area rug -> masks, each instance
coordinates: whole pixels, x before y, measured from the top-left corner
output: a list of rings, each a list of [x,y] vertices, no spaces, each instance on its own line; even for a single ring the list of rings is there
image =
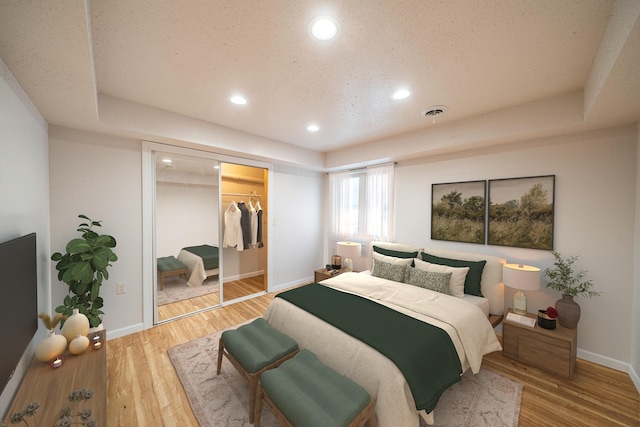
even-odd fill
[[[219,283],[218,276],[207,278],[201,286],[196,286],[192,287],[187,285],[187,279],[179,276],[165,278],[163,289],[157,291],[157,305],[159,306],[198,297],[215,292],[219,292]]]
[[[204,427],[249,427],[248,412],[248,386],[227,359],[223,358],[221,374],[216,376],[218,342],[221,331],[169,349],[168,354],[175,368],[199,424]],[[476,375],[466,372],[462,381],[454,385],[443,394],[435,409],[435,426],[477,427],[486,426],[517,426],[522,394],[523,385],[487,369],[483,369]],[[261,425],[265,427],[281,426],[267,409],[263,409]],[[424,421],[420,418],[420,427],[428,427]]]

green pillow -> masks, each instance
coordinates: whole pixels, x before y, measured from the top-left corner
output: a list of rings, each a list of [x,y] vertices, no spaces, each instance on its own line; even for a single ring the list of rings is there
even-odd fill
[[[398,282],[404,282],[405,277],[405,273],[407,266],[405,265],[392,264],[381,261],[376,260],[372,272],[372,276],[378,277]]]
[[[373,248],[374,252],[376,252],[386,256],[391,256],[393,257],[406,259],[409,258],[416,258],[418,254],[418,251],[412,252],[399,251],[382,248],[374,245]]]
[[[423,252],[422,251],[421,256],[423,261],[425,261],[436,264],[445,265],[452,267],[469,267],[469,270],[465,279],[464,288],[464,293],[481,297],[483,297],[481,290],[481,282],[482,272],[487,260],[477,261],[471,261],[452,259],[440,257]]]
[[[416,286],[449,295],[449,283],[452,273],[444,273],[425,271],[414,268],[410,268],[409,271],[407,283]]]

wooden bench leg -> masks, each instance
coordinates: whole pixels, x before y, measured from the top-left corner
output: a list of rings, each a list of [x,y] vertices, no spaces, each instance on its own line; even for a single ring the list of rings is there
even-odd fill
[[[219,341],[218,357],[217,364],[217,375],[219,375],[221,371],[222,360],[224,349],[224,344],[221,338]]]
[[[254,420],[255,426],[256,427],[260,427],[261,420],[261,416],[263,405],[262,406],[263,400],[264,392],[260,383],[258,383],[256,399],[255,414]]]

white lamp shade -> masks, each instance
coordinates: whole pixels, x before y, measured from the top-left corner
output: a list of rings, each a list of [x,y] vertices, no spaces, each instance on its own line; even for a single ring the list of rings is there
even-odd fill
[[[521,290],[530,290],[532,291],[540,289],[540,269],[536,267],[519,264],[503,264],[503,283],[508,287]]]
[[[344,258],[353,258],[361,256],[361,244],[354,242],[337,242],[337,254]]]

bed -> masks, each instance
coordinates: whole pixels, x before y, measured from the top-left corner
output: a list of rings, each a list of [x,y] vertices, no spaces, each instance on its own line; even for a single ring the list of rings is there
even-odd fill
[[[394,252],[417,252],[419,258],[423,252],[434,256],[460,260],[487,261],[481,273],[480,287],[482,296],[455,297],[415,286],[373,276],[371,272],[359,273],[345,273],[322,281],[321,285],[346,294],[358,295],[443,330],[447,333],[455,350],[453,357],[458,357],[461,372],[471,369],[473,373],[479,372],[483,355],[502,349],[488,320],[488,315],[502,315],[504,308],[504,291],[502,281],[502,262],[500,258],[471,253],[422,248],[395,243],[381,242],[371,242],[368,259],[370,264],[375,256],[380,262],[379,255],[373,250],[374,246]],[[375,401],[378,426],[418,426],[421,415],[429,425],[434,423],[434,411],[419,410],[413,394],[411,382],[391,359],[369,345],[283,298],[274,298],[264,316],[270,325],[295,339],[301,348],[307,348],[316,354],[322,362],[355,381],[368,391]]]
[[[178,255],[178,260],[187,265],[190,272],[189,279],[187,285],[193,287],[202,286],[203,282],[209,277],[219,274],[219,247],[204,244],[206,245],[193,246],[182,248]]]

